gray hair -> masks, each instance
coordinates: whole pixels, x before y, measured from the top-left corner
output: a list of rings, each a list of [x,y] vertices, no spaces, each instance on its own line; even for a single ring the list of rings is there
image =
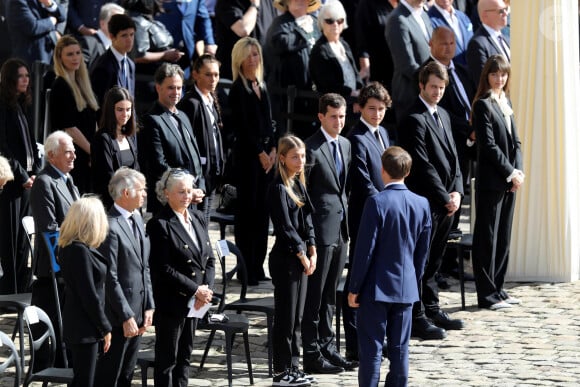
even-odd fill
[[[156,84],[161,85],[165,79],[176,76],[180,76],[183,81],[184,79],[184,73],[180,66],[176,64],[172,64],[167,62],[165,62],[159,66],[154,75],[154,79]]]
[[[131,197],[135,197],[137,193],[135,187],[136,183],[142,183],[145,187],[146,181],[145,176],[140,172],[136,170],[126,167],[121,167],[115,172],[110,181],[108,185],[108,191],[113,200],[115,201],[122,196],[124,190],[129,190]]]
[[[343,30],[348,28],[346,12],[341,2],[339,1],[328,1],[320,8],[318,16],[318,28],[322,31],[324,22],[324,18],[325,19],[331,18],[336,20],[339,19],[344,19]]]
[[[13,172],[9,163],[8,159],[2,156],[0,156],[0,181],[10,181],[14,180],[14,177]]]
[[[44,143],[44,147],[45,155],[48,156],[49,154],[56,155],[58,154],[62,143],[69,142],[73,143],[72,137],[65,132],[60,130],[57,130],[49,135],[46,139]]]
[[[165,171],[160,179],[156,184],[155,191],[157,198],[161,204],[165,205],[168,201],[164,191],[166,190],[171,191],[176,182],[180,181],[184,181],[186,185],[190,186],[195,189],[195,180],[194,176],[190,174],[187,170],[178,168],[173,168]]]
[[[101,6],[99,16],[99,20],[104,21],[108,21],[114,13],[115,14],[123,14],[125,13],[125,9],[121,6],[115,3],[109,2],[110,3],[106,3]]]

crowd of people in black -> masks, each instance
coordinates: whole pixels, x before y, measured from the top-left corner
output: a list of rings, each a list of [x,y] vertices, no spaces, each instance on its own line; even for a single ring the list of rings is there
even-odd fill
[[[474,237],[474,273],[479,307],[499,310],[520,302],[503,290],[516,190],[524,183],[520,145],[509,97],[509,1],[499,0],[325,0],[112,1],[0,0],[1,28],[6,31],[0,77],[0,201],[0,254],[3,271],[0,290],[4,294],[32,291],[32,300],[56,320],[55,300],[50,299],[48,248],[36,242],[31,261],[21,219],[32,214],[37,234],[58,230],[64,292],[63,339],[69,349],[77,385],[130,385],[139,349],[139,337],[150,324],[156,327],[155,386],[186,385],[196,323],[189,312],[212,301],[215,259],[207,231],[215,196],[226,182],[236,187],[235,242],[247,262],[249,285],[272,280],[276,305],[273,386],[307,386],[315,380],[310,374],[352,371],[361,364],[360,385],[377,382],[381,352],[392,359],[387,385],[407,385],[409,337],[442,340],[449,330],[464,329],[464,322],[450,317],[439,305],[438,288],[446,286],[440,274],[454,270],[454,259],[444,254],[448,237],[458,226],[461,203],[467,190],[477,188]],[[429,248],[413,261],[404,255],[424,246],[424,239],[401,251],[399,258],[412,263],[416,287],[403,298],[381,293],[385,288],[367,277],[363,262],[386,258],[376,250],[367,226],[373,213],[365,204],[391,184],[403,185],[428,200],[429,218],[420,224],[428,231],[404,233],[402,225],[376,226],[397,230],[399,238],[428,234]],[[364,337],[376,340],[372,348],[360,343],[357,314],[369,315],[368,301],[397,305],[384,310],[387,325],[396,324],[396,329],[361,327]],[[343,305],[346,346],[344,357],[336,348],[332,321],[337,301]],[[37,62],[45,64],[41,85],[31,83],[31,72]],[[336,300],[336,290],[344,268],[348,268],[344,299]],[[410,274],[377,265],[393,283]],[[46,139],[31,113],[46,110]],[[265,269],[271,221],[276,242],[269,254],[269,278]],[[33,92],[44,96],[42,109],[34,109]],[[290,86],[299,92],[292,99],[286,93]],[[152,217],[145,226],[142,216],[146,210]],[[475,177],[476,186],[470,188],[468,176]],[[80,197],[96,193],[99,199]]]

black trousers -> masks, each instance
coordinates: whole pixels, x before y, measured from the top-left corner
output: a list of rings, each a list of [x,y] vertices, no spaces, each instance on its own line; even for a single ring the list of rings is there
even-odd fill
[[[303,356],[305,360],[315,360],[322,355],[336,353],[335,334],[332,324],[336,306],[336,289],[345,265],[347,249],[346,244],[341,240],[338,244],[327,246],[317,245],[317,267],[313,274],[308,277],[306,298],[302,323],[302,334]]]
[[[181,318],[170,315],[166,313],[156,313],[154,316],[155,334],[155,356],[154,385],[157,387],[187,387],[189,378],[190,358],[193,348],[194,333],[197,323],[197,319],[191,318]]]
[[[122,326],[115,326],[112,330],[112,336],[111,345],[108,352],[100,356],[97,365],[97,371],[95,381],[95,386],[126,387],[130,387],[132,381],[137,359],[141,337],[140,335],[135,337],[127,338],[124,335]]]
[[[505,296],[501,296],[505,279],[508,263],[515,199],[516,193],[500,191],[476,191],[476,219],[474,228],[472,253],[474,274],[479,307],[487,307],[502,300]]]
[[[304,305],[306,294],[307,278],[304,272],[304,268],[295,254],[283,252],[273,249],[269,258],[269,268],[274,288],[274,294],[275,310],[273,330],[273,346],[275,350],[273,356],[273,366],[275,374],[281,372],[293,365],[292,358],[299,357],[301,344],[300,335],[300,330]]]
[[[426,313],[428,316],[439,312],[439,307],[438,286],[434,275],[439,271],[445,251],[448,237],[453,221],[453,216],[447,216],[446,213],[431,211],[432,223],[432,231],[429,255],[425,268],[423,277],[419,287],[419,291],[420,301],[413,304],[413,319],[423,317]]]
[[[95,376],[97,360],[99,353],[99,342],[92,342],[94,343],[73,344],[69,344],[68,347],[72,355],[74,378],[73,377],[72,387],[89,387],[98,386],[95,382]]]

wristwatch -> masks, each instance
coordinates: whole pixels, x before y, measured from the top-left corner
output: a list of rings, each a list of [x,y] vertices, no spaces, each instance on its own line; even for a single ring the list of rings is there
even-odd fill
[[[250,3],[250,7],[251,7],[255,8],[259,13],[260,7],[261,6],[259,6],[254,3]]]

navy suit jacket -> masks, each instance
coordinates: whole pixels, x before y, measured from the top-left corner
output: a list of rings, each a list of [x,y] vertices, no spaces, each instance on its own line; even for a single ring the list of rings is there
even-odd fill
[[[308,193],[314,208],[312,219],[315,231],[317,245],[331,245],[337,243],[341,234],[344,241],[348,240],[348,227],[346,210],[347,206],[346,183],[345,179],[348,178],[348,172],[351,162],[351,143],[343,136],[338,137],[343,163],[344,176],[342,179],[338,176],[333,155],[333,149],[322,132],[320,127],[314,134],[305,140],[306,148],[306,177]]]
[[[455,14],[457,18],[459,27],[461,31],[461,39],[455,32],[456,49],[454,61],[463,65],[467,65],[466,53],[469,42],[473,36],[473,24],[466,14],[456,9]],[[445,18],[435,6],[429,8],[428,14],[434,29],[440,26],[445,26],[453,30],[454,30]]]
[[[30,69],[35,61],[39,61],[46,64],[51,64],[53,51],[57,40],[56,31],[57,27],[51,22],[50,17],[55,17],[58,22],[65,22],[66,16],[61,5],[57,3],[57,8],[55,12],[50,12],[45,8],[36,0],[10,0],[5,2],[6,10],[6,18],[12,44],[12,56],[20,58],[27,62]]]
[[[30,198],[31,209],[34,220],[36,235],[40,236],[42,232],[49,231],[57,231],[62,223],[68,210],[75,199],[68,190],[66,183],[57,170],[52,165],[47,164],[43,170],[37,175],[31,189]],[[34,243],[33,271],[37,277],[50,278],[50,256],[45,243]],[[80,196],[77,188],[75,188],[77,198]]]
[[[191,59],[195,51],[195,42],[202,40],[207,45],[215,45],[213,29],[205,0],[192,0],[188,2],[178,2],[174,0],[163,1],[163,6],[164,12],[156,14],[155,19],[163,23],[171,34],[174,40],[174,44],[177,48],[179,44],[182,40],[185,48],[186,55]]]
[[[352,146],[352,161],[349,172],[348,191],[349,189],[348,210],[349,229],[351,237],[351,243],[357,236],[361,214],[367,198],[383,190],[384,186],[382,179],[382,164],[381,159],[383,151],[377,141],[374,135],[366,125],[360,120],[353,128],[347,137],[350,141]],[[387,131],[380,125],[379,132],[385,146],[388,147],[395,144],[389,138]]]
[[[411,192],[401,183],[389,186],[367,200],[364,208],[353,259],[351,263],[349,292],[359,295],[359,299],[381,302],[411,304],[419,300],[418,284],[423,274],[425,264],[428,256],[431,230],[431,220],[429,206],[426,199]],[[364,324],[364,320],[358,322]]]
[[[505,55],[498,47],[486,29],[481,25],[474,34],[468,45],[467,54],[467,63],[470,73],[475,84],[478,85],[480,80],[481,73],[486,62],[489,57],[496,54]],[[509,44],[509,38],[504,35],[504,37]]]
[[[154,309],[154,304],[149,265],[150,244],[148,236],[145,232],[142,219],[137,210],[133,214],[141,241],[136,240],[130,225],[117,209],[113,205],[108,213],[109,231],[106,240],[100,245],[98,249],[106,259],[108,266],[106,285],[106,301],[105,308],[107,316],[113,326],[122,326],[123,322],[134,316],[137,326],[141,326],[144,320],[144,311]]]
[[[171,168],[182,168],[188,170],[196,179],[196,186],[205,191],[205,181],[202,168],[199,149],[189,120],[183,112],[179,112],[182,134],[177,130],[170,118],[171,113],[164,108],[157,100],[148,113],[142,117],[142,128],[138,136],[139,154],[139,163],[147,178],[148,186],[148,210],[154,213],[157,209],[158,200],[151,200],[156,198],[155,185],[165,171]],[[191,139],[191,147],[184,141],[182,133]]]
[[[401,4],[390,13],[386,23],[385,32],[385,37],[392,55],[393,62],[392,97],[395,109],[403,109],[412,104],[418,93],[418,72],[421,66],[430,56],[429,40],[423,34],[421,27],[406,7]],[[422,17],[427,29],[428,35],[431,36],[433,29],[429,17],[424,11]]]
[[[59,259],[65,284],[65,300],[63,310],[63,339],[68,344],[82,344],[100,341],[112,328],[110,323],[106,316],[104,307],[105,293],[105,283],[107,272],[107,260],[95,249],[87,246],[75,240],[69,245],[59,250]]]
[[[78,34],[78,28],[84,25],[89,28],[98,29],[99,27],[99,15],[101,6],[107,2],[107,0],[69,0],[68,13],[68,26],[72,31],[73,33]],[[114,3],[121,3],[121,0],[113,0]]]
[[[153,292],[156,308],[156,314],[160,313],[185,319],[189,310],[189,303],[200,285],[206,284],[213,289],[215,270],[215,260],[205,220],[205,215],[197,210],[189,210],[194,230],[200,248],[196,247],[175,213],[169,205],[165,205],[158,214],[148,221],[146,229],[151,241],[150,267],[153,286]]]
[[[409,152],[413,161],[410,175],[405,180],[410,190],[428,199],[431,206],[431,211],[435,213],[447,213],[445,206],[449,201],[449,193],[458,192],[463,195],[462,175],[459,166],[458,158],[452,135],[449,115],[443,108],[439,107],[437,109],[446,133],[447,140],[441,135],[434,119],[423,102],[417,97],[416,101],[409,113],[402,121],[399,130],[399,137],[401,141],[401,146]]]
[[[90,69],[92,88],[97,98],[98,105],[102,107],[104,102],[104,97],[107,91],[112,87],[116,85],[123,86],[121,75],[120,65],[110,47],[107,51],[96,60],[92,68]],[[135,98],[135,63],[127,55],[127,66],[128,88],[131,95]]]
[[[506,182],[506,178],[512,173],[513,169],[523,170],[522,163],[521,143],[517,131],[513,114],[510,118],[511,122],[511,134],[509,133],[506,122],[497,102],[488,97],[480,99],[474,104],[473,113],[473,126],[476,132],[478,152],[478,161],[476,175],[476,190],[483,190],[505,191],[511,188],[512,182]]]

